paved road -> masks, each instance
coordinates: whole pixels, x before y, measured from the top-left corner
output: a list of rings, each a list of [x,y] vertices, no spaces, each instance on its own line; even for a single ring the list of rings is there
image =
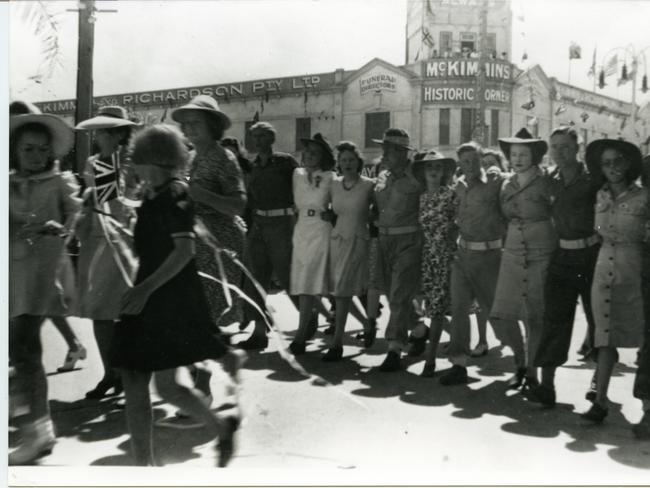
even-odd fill
[[[307,378],[296,372],[278,355],[276,343],[264,352],[251,355],[243,374],[244,388],[241,393],[246,419],[239,436],[239,452],[228,470],[215,470],[213,443],[200,429],[183,430],[156,428],[157,456],[166,469],[128,469],[128,437],[119,398],[96,401],[82,400],[84,392],[93,387],[102,375],[89,321],[74,319],[72,323],[90,353],[80,370],[62,374],[55,373],[66,352],[65,344],[52,325],[45,325],[43,335],[47,345],[45,360],[50,382],[51,405],[59,441],[52,455],[44,458],[38,468],[11,468],[9,482],[86,483],[90,482],[114,484],[140,479],[150,483],[184,484],[201,482],[274,484],[295,481],[312,484],[333,483],[509,483],[650,484],[650,442],[636,442],[629,427],[641,418],[641,402],[631,396],[636,350],[624,350],[611,382],[611,413],[603,426],[589,425],[576,414],[589,408],[584,396],[594,365],[579,362],[574,354],[557,375],[558,406],[547,411],[504,389],[513,365],[510,350],[498,346],[491,334],[489,356],[470,362],[470,385],[443,388],[436,379],[419,378],[423,360],[410,361],[406,371],[387,374],[371,370],[382,361],[386,343],[380,339],[370,352],[363,351],[352,337],[362,326],[351,318],[342,363],[321,363],[318,351],[324,349],[326,338],[321,332],[298,362],[315,377]],[[279,327],[291,337],[298,317],[285,295],[271,296]],[[213,381],[216,406],[224,397],[225,375],[218,369]],[[155,418],[173,415],[173,409],[155,397]],[[585,327],[584,316],[579,315],[572,353],[578,348]],[[444,355],[438,359],[438,371],[451,366]],[[16,439],[10,432],[10,446]],[[379,323],[384,328],[386,316]]]

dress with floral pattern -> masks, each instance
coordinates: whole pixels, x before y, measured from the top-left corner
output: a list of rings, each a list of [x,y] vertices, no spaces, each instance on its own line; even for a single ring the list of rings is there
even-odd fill
[[[425,312],[427,317],[432,317],[449,313],[450,300],[449,291],[451,263],[456,249],[455,238],[455,219],[459,203],[456,193],[449,187],[444,186],[432,195],[427,192],[421,195],[419,219],[424,235],[424,242],[422,260],[422,292],[425,302]]]
[[[196,185],[215,194],[225,196],[246,195],[242,171],[234,155],[216,143],[202,155],[193,154],[190,173],[190,188]],[[202,203],[195,202],[195,214],[224,248],[234,251],[242,260],[245,236],[245,224],[240,216],[230,216]],[[227,307],[226,298],[221,284],[202,277],[202,283],[213,319],[220,328],[241,320],[241,308],[237,299],[233,296],[233,308],[226,314],[222,316]],[[198,270],[219,279],[219,270],[213,249],[201,240],[197,238],[196,261]],[[221,255],[228,282],[238,286],[241,282],[241,271],[227,256]]]

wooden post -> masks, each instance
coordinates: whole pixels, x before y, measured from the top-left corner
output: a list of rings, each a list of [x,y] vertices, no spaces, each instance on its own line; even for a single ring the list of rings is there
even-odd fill
[[[93,110],[93,58],[94,38],[95,0],[81,0],[79,8],[78,39],[78,54],[77,85],[75,125],[91,117]],[[91,139],[88,131],[77,131],[75,141],[76,160],[77,172],[82,173],[87,159],[91,154]]]

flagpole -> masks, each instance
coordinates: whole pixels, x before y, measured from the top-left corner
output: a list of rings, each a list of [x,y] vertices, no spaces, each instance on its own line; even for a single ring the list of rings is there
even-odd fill
[[[569,61],[568,78],[567,84],[570,84],[571,78],[571,71],[572,63],[572,59],[570,56]]]

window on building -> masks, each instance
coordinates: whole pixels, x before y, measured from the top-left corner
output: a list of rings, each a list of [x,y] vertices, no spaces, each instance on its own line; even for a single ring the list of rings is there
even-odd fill
[[[439,125],[438,123],[439,131],[439,145],[450,145],[450,108],[443,108],[439,110]]]
[[[486,46],[486,55],[489,57],[493,57],[491,58],[496,59],[497,55],[496,44],[496,34],[494,33],[489,33],[488,35],[487,33]]]
[[[582,143],[586,146],[588,143],[588,129],[584,129],[584,127],[581,131]]]
[[[452,32],[446,31],[440,31],[440,41],[439,45],[440,49],[440,56],[450,56],[452,52]]]
[[[461,53],[465,55],[469,55],[477,51],[477,41],[476,34],[471,32],[462,32],[460,35],[460,45]]]
[[[384,133],[390,126],[390,112],[376,112],[372,113],[366,113],[365,118],[365,147],[377,147],[373,142],[372,144],[372,139],[382,139]]]
[[[253,152],[257,151],[253,144],[252,138],[250,132],[250,127],[256,122],[252,121],[246,121],[245,124],[244,145],[247,151]]]
[[[468,108],[461,108],[461,121],[460,144],[471,141],[472,139],[475,115],[476,109]]]
[[[499,111],[494,109],[491,110],[490,133],[490,146],[498,146],[499,130]]]
[[[302,151],[303,147],[301,139],[311,137],[311,117],[304,117],[302,118],[296,118],[295,141],[295,147],[296,151]]]

